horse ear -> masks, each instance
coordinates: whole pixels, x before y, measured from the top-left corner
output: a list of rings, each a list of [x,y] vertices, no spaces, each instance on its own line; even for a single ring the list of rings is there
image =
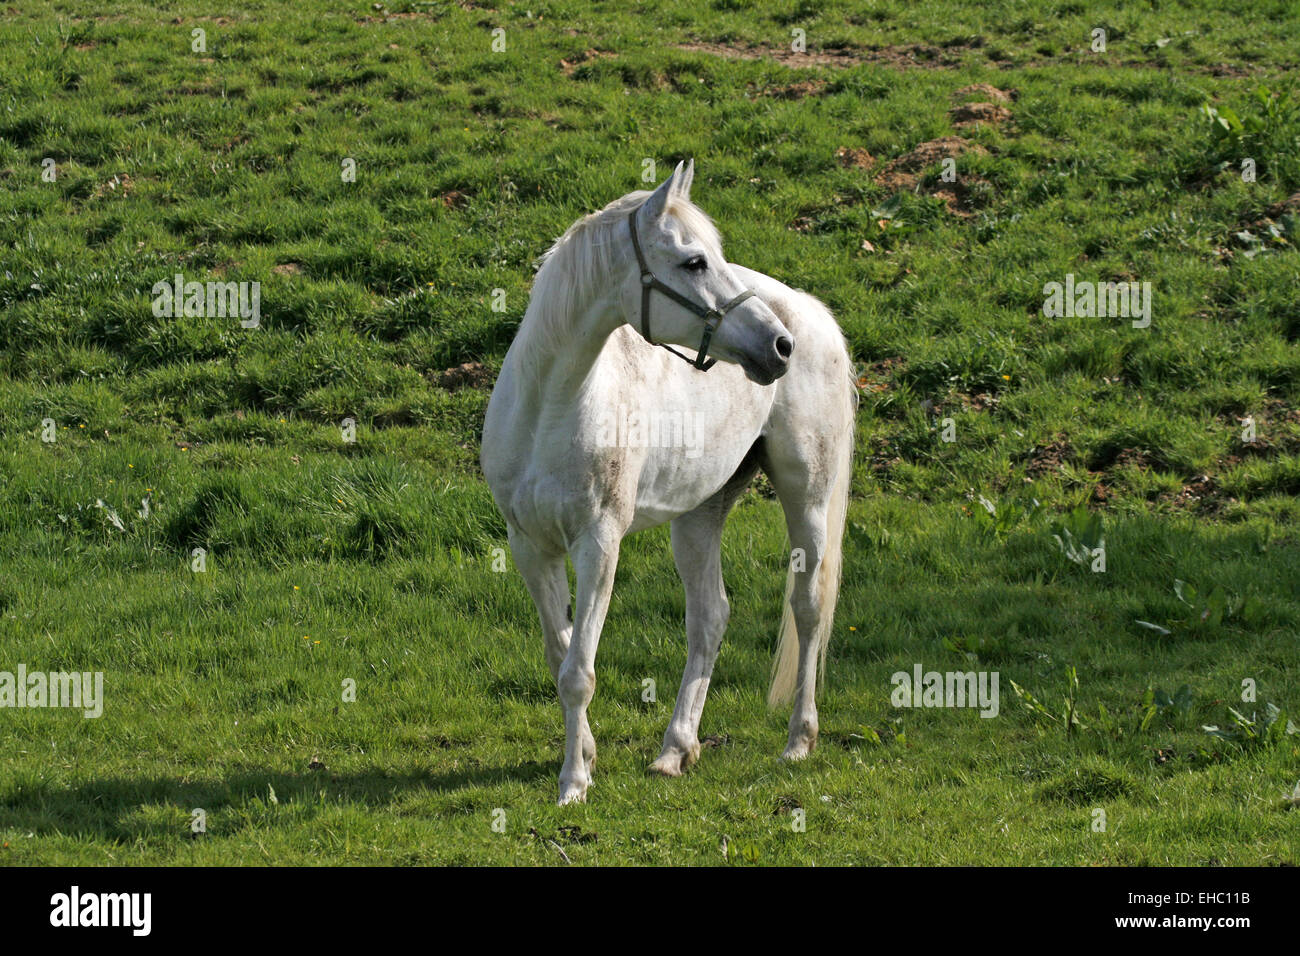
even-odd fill
[[[684,165],[680,162],[672,174],[661,184],[644,203],[644,215],[649,222],[657,219],[664,214],[670,197],[676,190],[678,182],[683,175]]]
[[[693,158],[685,162],[685,166],[679,165],[673,177],[674,184],[674,190],[677,196],[689,203],[690,197],[690,191],[693,180],[694,170],[694,162]]]

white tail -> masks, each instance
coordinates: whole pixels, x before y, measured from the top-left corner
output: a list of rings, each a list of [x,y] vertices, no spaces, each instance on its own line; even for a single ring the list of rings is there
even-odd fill
[[[822,561],[817,571],[820,612],[816,632],[819,660],[819,681],[824,679],[826,655],[840,585],[842,565],[842,541],[845,529],[852,474],[854,416],[850,411],[849,426],[841,435],[838,469],[826,515],[826,546]],[[768,697],[768,705],[772,708],[788,705],[792,701],[798,673],[799,641],[791,599],[795,580],[793,564],[787,576],[783,611]],[[857,407],[857,388],[854,382],[851,387],[851,404]]]

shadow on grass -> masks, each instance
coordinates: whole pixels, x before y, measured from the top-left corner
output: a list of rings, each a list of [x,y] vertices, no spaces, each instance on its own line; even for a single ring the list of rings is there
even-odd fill
[[[237,825],[222,827],[222,835],[230,836],[256,823],[265,814],[319,808],[322,794],[328,794],[329,805],[351,804],[409,812],[400,806],[404,795],[427,793],[430,798],[453,796],[466,798],[451,809],[430,809],[431,815],[457,815],[479,807],[473,791],[509,784],[531,785],[541,780],[552,781],[557,769],[555,762],[530,761],[501,767],[472,768],[439,773],[427,772],[395,773],[380,769],[338,774],[325,770],[295,774],[276,771],[238,773],[221,780],[188,780],[164,777],[112,777],[97,779],[66,789],[51,785],[12,787],[0,796],[0,824],[34,834],[124,840],[173,832],[174,827],[188,833],[190,811],[201,807],[208,815],[234,810]],[[179,808],[185,817],[143,819],[135,813],[144,807]]]

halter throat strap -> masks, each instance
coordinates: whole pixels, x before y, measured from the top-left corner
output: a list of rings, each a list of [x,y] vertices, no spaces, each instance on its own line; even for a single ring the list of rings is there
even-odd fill
[[[642,289],[640,311],[641,333],[648,343],[661,347],[701,371],[707,371],[716,363],[716,359],[707,359],[708,350],[714,333],[725,316],[736,307],[755,294],[752,289],[746,289],[719,308],[708,308],[682,295],[663,282],[649,269],[639,241],[636,218],[642,206],[638,206],[629,213],[628,221],[631,238],[639,269]],[[650,321],[650,302],[651,292],[656,290],[701,318],[704,326],[700,345],[694,361],[668,344],[655,342],[651,334]]]

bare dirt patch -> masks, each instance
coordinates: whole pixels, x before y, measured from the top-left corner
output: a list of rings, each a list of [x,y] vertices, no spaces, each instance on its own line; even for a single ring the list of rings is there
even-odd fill
[[[212,16],[196,16],[190,19],[199,22],[209,22],[214,23],[219,26],[228,26],[232,21],[224,16]],[[177,16],[171,19],[170,23],[173,25],[181,25],[188,21],[184,18]]]
[[[953,54],[966,48],[960,46],[945,48],[917,44],[868,48],[843,47],[797,52],[784,47],[744,46],[722,43],[695,42],[679,45],[678,49],[709,54],[730,59],[771,59],[793,68],[806,67],[848,67],[865,63],[879,64],[901,69],[912,68],[926,68],[930,69],[951,68],[960,65],[960,58]]]
[[[1300,408],[1289,407],[1285,402],[1279,399],[1267,399],[1264,404],[1264,413],[1261,417],[1265,422],[1300,424]],[[1291,199],[1300,198],[1299,194]]]
[[[1231,453],[1221,460],[1223,465],[1232,467],[1251,457],[1270,458],[1280,454],[1290,454],[1300,449],[1300,409],[1292,408],[1280,399],[1268,399],[1259,412],[1249,415],[1235,415],[1217,416],[1229,431],[1238,433],[1231,443]],[[1245,440],[1240,434],[1249,421],[1256,429],[1252,440]]]
[[[133,191],[135,183],[131,176],[125,173],[115,175],[110,179],[96,187],[91,197],[95,199],[117,196],[125,197]]]
[[[760,97],[770,97],[789,100],[797,100],[820,95],[824,92],[828,84],[821,80],[808,80],[780,86],[768,87],[758,91],[756,95]]]
[[[606,58],[615,58],[617,53],[591,48],[581,53],[559,61],[561,71],[567,76],[572,76],[579,66],[593,59]]]
[[[888,439],[881,437],[871,439],[871,448],[869,458],[869,466],[872,472],[887,473],[895,466],[902,463],[902,457],[898,455]]]
[[[948,136],[918,145],[907,153],[891,161],[876,175],[875,182],[881,187],[896,191],[918,189],[924,171],[946,159],[954,159],[964,153],[986,154],[984,147],[958,136]],[[962,218],[971,218],[976,207],[984,203],[992,189],[991,183],[980,177],[967,175],[950,182],[940,181],[927,190],[927,194],[942,200],[950,213]],[[1000,122],[1011,117],[1010,110],[993,103],[982,102],[957,106],[950,112],[959,127],[969,126],[979,122]],[[866,149],[846,146],[836,150],[836,158],[842,167],[869,170],[876,168],[877,160]],[[1009,102],[1017,96],[1014,90],[1002,90],[987,84],[974,84],[955,91],[954,96],[973,94]],[[797,231],[806,231],[811,228],[811,220],[797,220],[792,227]]]
[[[865,148],[840,147],[836,153],[837,158],[841,167],[850,168],[870,169],[876,164],[876,160]]]
[[[951,183],[939,182],[929,194],[944,201],[950,213],[964,219],[972,218],[975,214],[975,208],[981,204],[981,197],[987,196],[993,187],[988,181],[979,176],[967,175]]]
[[[472,388],[479,388],[491,385],[494,380],[494,372],[481,362],[466,362],[456,367],[445,370],[437,376],[437,383],[440,387],[450,390],[454,390],[467,387]]]
[[[1214,77],[1245,78],[1266,72],[1263,68],[1249,67],[1225,63],[1192,68],[1197,72],[1202,72]]]
[[[875,183],[883,188],[895,191],[914,191],[920,187],[924,171],[946,159],[955,158],[965,153],[984,154],[988,152],[983,147],[957,136],[949,136],[921,144],[905,154],[889,162],[875,177]],[[973,211],[992,190],[992,185],[981,177],[966,175],[952,182],[938,181],[926,190],[927,194],[943,200],[950,212],[962,218],[971,218]],[[842,165],[866,167],[857,159],[871,159],[865,150],[857,151],[862,156],[855,156],[855,151],[848,148],[842,148],[836,153]]]
[[[1215,513],[1222,510],[1225,505],[1236,500],[1225,495],[1213,476],[1204,473],[1189,480],[1177,494],[1172,496],[1173,504],[1209,513]]]
[[[915,187],[923,171],[947,158],[955,158],[965,153],[985,154],[987,150],[976,144],[957,136],[948,136],[921,144],[905,154],[889,162],[875,179],[877,184],[889,189],[911,189]]]
[[[1011,118],[1011,112],[1005,107],[994,103],[980,102],[959,105],[949,110],[949,116],[955,128],[963,128],[983,123],[995,125],[1005,122]]]
[[[1031,477],[1038,477],[1059,472],[1061,468],[1073,455],[1073,449],[1067,437],[1061,434],[1048,444],[1031,448],[1027,456],[1026,474]]]
[[[980,393],[972,395],[961,393],[954,393],[953,399],[958,402],[962,410],[968,412],[979,412],[996,410],[1001,400],[997,395],[990,393]]]
[[[440,18],[440,14],[430,11],[393,12],[388,10],[384,3],[372,3],[371,8],[377,15],[367,15],[356,18],[356,22],[363,25],[370,25],[395,21],[421,19],[436,20]],[[473,7],[463,7],[468,10]]]
[[[865,366],[863,373],[857,378],[857,386],[867,391],[878,392],[888,391],[893,385],[890,381],[906,364],[906,359],[900,356],[896,356],[883,359]]]
[[[1277,219],[1289,213],[1300,213],[1300,192],[1297,192],[1286,199],[1269,207],[1266,212],[1270,218]]]
[[[1003,90],[986,83],[975,83],[954,91],[953,97],[972,96],[982,97],[984,102],[1007,103],[1014,101],[1018,96],[1018,91],[1013,89]]]
[[[1143,470],[1147,470],[1153,467],[1153,462],[1145,449],[1131,448],[1126,448],[1121,450],[1115,458],[1112,464],[1113,468],[1133,467]]]

